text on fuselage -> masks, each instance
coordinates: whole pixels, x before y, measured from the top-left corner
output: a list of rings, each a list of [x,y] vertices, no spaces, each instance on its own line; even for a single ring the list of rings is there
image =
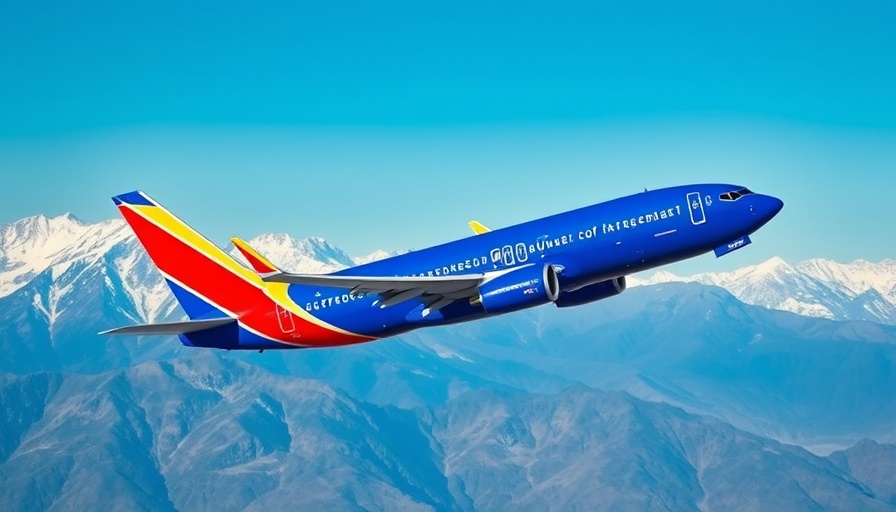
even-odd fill
[[[483,270],[524,263],[529,260],[530,255],[538,253],[543,254],[547,251],[559,247],[565,246],[578,240],[582,241],[594,239],[599,236],[658,222],[681,215],[681,205],[675,206],[619,220],[604,223],[580,230],[576,232],[553,237],[543,236],[530,243],[521,242],[491,249],[488,256],[482,256],[450,264],[412,275],[422,277],[443,276],[458,273],[463,273],[468,270],[483,268]]]

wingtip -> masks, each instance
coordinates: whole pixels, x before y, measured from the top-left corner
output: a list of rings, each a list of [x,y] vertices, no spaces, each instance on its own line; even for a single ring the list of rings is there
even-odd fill
[[[470,220],[468,224],[472,231],[477,235],[487,233],[491,230],[478,221],[474,220]]]

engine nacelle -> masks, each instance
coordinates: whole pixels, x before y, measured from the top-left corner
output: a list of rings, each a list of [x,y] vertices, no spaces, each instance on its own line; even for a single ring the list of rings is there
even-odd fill
[[[514,311],[555,301],[559,295],[559,282],[556,270],[550,264],[540,265],[535,264],[517,268],[505,274],[496,277],[480,285],[478,301],[488,313],[501,313]]]
[[[556,306],[561,308],[577,306],[618,295],[626,289],[626,281],[624,276],[604,281],[585,286],[574,291],[562,293],[555,302]]]

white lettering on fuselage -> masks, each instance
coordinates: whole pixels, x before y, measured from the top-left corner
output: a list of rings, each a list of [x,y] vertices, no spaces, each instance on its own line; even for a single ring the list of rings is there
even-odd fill
[[[634,228],[641,225],[648,224],[673,217],[681,214],[680,204],[673,207],[644,214],[637,217],[632,217],[614,222],[606,223],[602,224],[602,232],[605,234],[626,229]]]
[[[315,311],[349,303],[350,301],[354,301],[362,298],[366,295],[363,293],[347,293],[306,303],[305,307],[306,311]],[[320,296],[319,292],[314,296]]]
[[[470,273],[466,270],[475,269],[482,271],[510,267],[514,265],[526,263],[532,254],[544,254],[549,251],[579,241],[593,240],[600,236],[666,220],[681,215],[681,205],[675,205],[668,208],[648,212],[627,218],[603,223],[558,236],[543,235],[532,242],[520,242],[490,249],[488,256],[482,256],[454,264],[446,265],[412,275],[421,277],[444,276],[453,274]],[[672,234],[676,230],[667,230],[664,234]]]
[[[504,268],[528,262],[532,254],[544,254],[554,249],[580,241],[595,240],[602,236],[664,221],[681,215],[680,204],[668,208],[653,211],[626,218],[606,222],[561,235],[543,235],[532,241],[523,241],[491,249],[488,254],[452,262],[410,275],[414,277],[438,277],[457,274],[481,273],[500,268]],[[365,296],[363,293],[354,294],[350,293],[308,302],[304,308],[308,311],[316,311],[350,303]],[[653,235],[660,236],[675,233],[676,229],[671,229]],[[522,283],[507,288],[528,286],[529,283]]]

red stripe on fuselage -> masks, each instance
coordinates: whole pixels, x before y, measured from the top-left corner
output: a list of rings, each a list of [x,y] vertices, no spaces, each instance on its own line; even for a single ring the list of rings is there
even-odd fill
[[[276,303],[263,290],[235,274],[220,264],[123,204],[119,209],[159,269],[215,305],[236,315],[243,325],[268,338],[295,346],[336,346],[370,341],[370,338],[335,332],[291,314],[295,325],[295,332],[284,333],[277,316]]]

